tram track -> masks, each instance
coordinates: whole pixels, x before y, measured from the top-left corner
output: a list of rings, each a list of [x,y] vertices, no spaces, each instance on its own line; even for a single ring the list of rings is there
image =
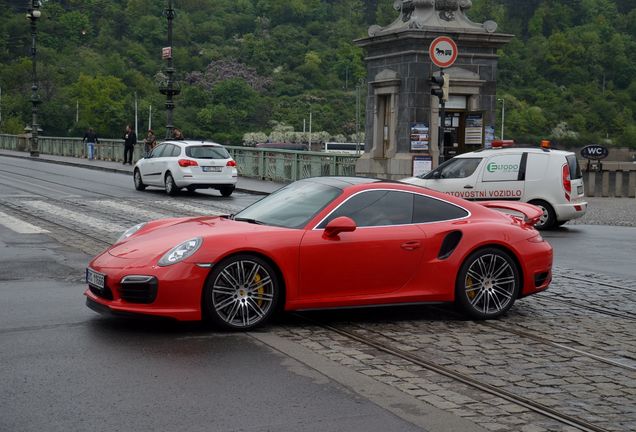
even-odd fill
[[[474,378],[468,375],[454,370],[397,347],[391,344],[357,334],[355,332],[311,319],[297,313],[293,315],[303,321],[337,334],[376,350],[425,369],[493,396],[497,397],[568,426],[573,427],[581,431],[608,432],[610,430],[581,418],[570,415],[525,397],[497,387]],[[404,345],[404,342],[387,335],[365,328],[358,327],[367,332],[372,332],[383,338],[391,340],[398,345]]]

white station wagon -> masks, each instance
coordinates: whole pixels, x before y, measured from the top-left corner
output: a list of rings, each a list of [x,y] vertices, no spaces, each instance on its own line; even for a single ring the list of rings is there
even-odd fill
[[[586,213],[588,203],[584,201],[584,186],[581,172],[575,153],[544,148],[516,147],[506,147],[480,150],[459,155],[445,162],[432,171],[420,176],[403,179],[402,182],[418,185],[470,200],[514,200],[526,202],[536,205],[543,210],[543,217],[534,227],[540,229],[549,229],[563,224],[569,220],[581,217]]]
[[[133,172],[134,183],[136,190],[143,190],[148,186],[156,186],[164,188],[168,195],[176,195],[182,187],[192,191],[202,188],[213,188],[219,190],[222,196],[226,197],[231,195],[235,188],[238,176],[236,164],[227,150],[221,145],[213,142],[201,141],[166,141],[155,147],[149,155],[141,159],[135,164]]]

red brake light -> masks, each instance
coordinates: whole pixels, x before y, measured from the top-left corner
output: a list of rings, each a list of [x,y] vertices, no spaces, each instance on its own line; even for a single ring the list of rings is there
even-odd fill
[[[179,159],[178,162],[179,166],[183,167],[194,166],[198,166],[198,164],[195,160],[187,159]]]
[[[570,201],[571,185],[570,172],[568,164],[564,164],[562,168],[562,176],[563,188],[564,186],[566,200]]]
[[[236,163],[234,160],[229,160],[226,165],[226,166],[231,167],[236,167],[237,164]]]

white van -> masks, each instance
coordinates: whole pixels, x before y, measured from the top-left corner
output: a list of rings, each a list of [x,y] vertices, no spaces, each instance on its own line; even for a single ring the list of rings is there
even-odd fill
[[[403,182],[426,187],[470,200],[516,200],[531,203],[543,209],[543,216],[535,227],[539,229],[549,229],[563,224],[569,220],[581,217],[586,213],[588,203],[584,201],[584,186],[581,172],[575,153],[543,148],[517,147],[485,149],[459,155],[445,162],[429,173],[417,177],[405,178]]]

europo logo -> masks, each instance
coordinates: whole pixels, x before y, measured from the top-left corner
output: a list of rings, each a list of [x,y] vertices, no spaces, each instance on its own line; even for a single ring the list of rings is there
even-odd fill
[[[490,162],[486,167],[488,172],[493,173],[499,171],[508,173],[511,172],[515,172],[519,170],[519,165],[517,164],[498,164],[494,162]]]

